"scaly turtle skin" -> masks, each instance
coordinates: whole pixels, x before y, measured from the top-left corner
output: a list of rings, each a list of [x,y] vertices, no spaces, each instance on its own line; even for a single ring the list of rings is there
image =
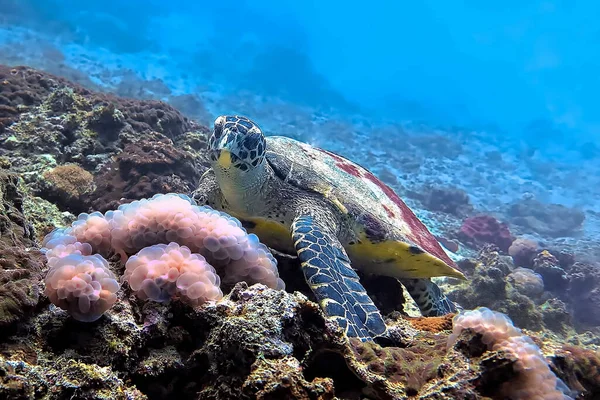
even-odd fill
[[[416,302],[424,316],[442,315],[455,311],[454,305],[429,278],[440,275],[466,279],[424,225],[396,194],[366,169],[338,155],[286,137],[273,136],[265,137],[258,126],[248,118],[237,116],[219,116],[208,144],[213,167],[204,174],[194,197],[199,202],[227,212],[241,220],[244,226],[272,248],[298,256],[306,279],[328,317],[337,321],[348,335],[366,340],[383,335],[386,331],[386,326],[378,310],[366,292],[353,268],[369,273],[390,276],[399,279]]]

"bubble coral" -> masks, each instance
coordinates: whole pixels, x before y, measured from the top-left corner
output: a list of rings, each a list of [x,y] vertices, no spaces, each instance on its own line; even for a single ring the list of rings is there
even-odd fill
[[[219,300],[223,294],[219,287],[220,279],[215,270],[201,255],[192,253],[187,247],[181,246],[176,243],[170,243],[169,245],[161,244],[151,246],[143,249],[127,260],[125,273],[121,280],[127,281],[134,292],[142,299],[149,299],[160,302],[167,301],[176,295],[187,303],[193,306],[200,305],[209,300]]]
[[[83,255],[75,253],[49,259],[50,269],[45,278],[45,293],[53,304],[67,311],[78,321],[89,322],[99,319],[117,300],[116,294],[120,287],[115,275],[109,270],[107,261],[98,255]],[[74,248],[78,245],[70,244],[66,246]]]
[[[278,275],[277,262],[264,244],[260,243],[256,235],[247,233],[236,218],[205,206],[199,207],[188,196],[175,194],[158,194],[149,199],[138,200],[105,213],[80,214],[71,227],[58,229],[46,236],[43,242],[43,250],[51,268],[48,278],[57,264],[64,268],[62,259],[88,263],[93,252],[95,264],[109,265],[104,258],[117,252],[126,266],[125,279],[140,298],[163,301],[174,295],[193,305],[220,298],[222,294],[219,285],[221,281],[232,284],[243,280],[249,284],[262,283],[274,289],[284,289],[285,285]],[[52,302],[64,308],[63,297],[53,295]],[[49,295],[59,288],[54,283],[47,280],[50,284]],[[74,313],[83,311],[67,307],[68,312]],[[106,266],[106,274],[111,274]]]
[[[566,392],[570,391],[566,386],[550,369],[547,362],[538,346],[518,328],[514,326],[511,320],[503,314],[480,306],[480,308],[461,313],[453,318],[453,331],[448,340],[448,347],[453,345],[463,330],[469,329],[481,335],[483,343],[487,346],[488,350],[499,351],[504,351],[514,355],[517,360],[513,368],[518,373],[517,377],[506,382],[500,388],[499,398],[507,397],[516,400],[555,400],[572,399]]]

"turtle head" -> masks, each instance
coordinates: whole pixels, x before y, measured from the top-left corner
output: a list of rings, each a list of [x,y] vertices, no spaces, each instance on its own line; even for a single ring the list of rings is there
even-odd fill
[[[220,116],[215,120],[213,134],[210,136],[208,146],[213,167],[217,170],[229,171],[229,174],[237,174],[246,175],[261,166],[265,160],[266,144],[264,136],[257,124],[245,117],[239,116]]]
[[[213,132],[209,139],[208,145],[212,167],[220,187],[222,193],[227,201],[230,208],[240,211],[249,212],[257,204],[261,203],[263,194],[262,187],[269,176],[266,165],[266,143],[264,135],[258,126],[248,118],[237,116],[220,116],[215,120]]]

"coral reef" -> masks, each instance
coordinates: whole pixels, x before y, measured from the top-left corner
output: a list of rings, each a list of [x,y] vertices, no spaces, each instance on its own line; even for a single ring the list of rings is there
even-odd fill
[[[36,249],[31,226],[23,214],[23,194],[18,188],[18,179],[17,175],[0,171],[0,328],[5,328],[17,322],[31,312],[38,301],[40,289],[38,285],[41,278],[43,267],[43,255]]]
[[[463,222],[458,233],[458,237],[467,244],[479,248],[485,244],[495,244],[502,252],[507,252],[514,240],[507,225],[498,221],[494,217],[487,215],[479,215],[467,218]]]
[[[149,303],[133,297],[124,298],[107,312],[108,317],[83,325],[50,308],[43,308],[0,346],[0,364],[8,373],[0,377],[0,392],[10,398],[26,393],[83,398],[222,399],[279,398],[287,396],[321,399],[366,397],[375,399],[430,398],[445,399],[468,398],[477,400],[492,396],[497,387],[517,376],[513,368],[518,359],[507,353],[486,350],[485,345],[479,344],[480,351],[467,350],[463,347],[475,348],[476,337],[469,339],[463,331],[455,348],[446,351],[448,319],[441,319],[424,332],[401,317],[391,323],[390,331],[399,345],[386,347],[344,338],[338,327],[325,319],[318,305],[311,302],[302,294],[269,289],[261,285],[248,286],[242,282],[220,301],[193,309],[179,304]],[[559,376],[577,376],[578,382],[585,382],[584,393],[594,391],[592,369],[575,363],[568,353],[560,352],[552,356],[563,363]]]
[[[190,192],[207,164],[201,138],[199,147],[190,146],[191,140],[205,136],[207,129],[188,119],[170,106],[162,102],[125,99],[102,93],[96,93],[58,77],[26,67],[9,68],[0,66],[0,96],[2,128],[0,128],[0,153],[12,163],[12,169],[21,174],[27,185],[37,195],[59,205],[62,209],[76,213],[97,210],[103,211],[115,208],[122,203],[150,196],[159,192]],[[80,197],[65,185],[65,175],[59,173],[79,167],[94,175],[95,190],[88,192],[89,182],[79,188],[86,193]],[[85,177],[85,172],[79,171],[72,179]]]
[[[543,284],[538,276],[532,275],[532,271],[513,275],[515,269],[510,256],[502,256],[491,246],[486,246],[479,253],[472,273],[468,283],[454,288],[449,294],[451,299],[467,309],[471,309],[482,306],[507,314],[518,326],[533,330],[540,330],[543,325],[543,318],[533,299],[526,294],[536,293],[539,300],[540,288]]]
[[[234,283],[244,276],[251,283],[275,277],[271,268],[240,272],[230,260],[240,255],[237,246],[227,246],[234,235],[216,235],[224,241],[202,240],[202,247],[189,238],[199,233],[190,226],[212,226],[210,221],[189,221],[187,211],[197,208],[183,196],[168,195],[160,207],[146,207],[148,200],[135,201],[170,191],[187,193],[206,166],[206,129],[163,103],[121,99],[83,89],[64,80],[28,68],[2,69],[4,84],[0,86],[0,167],[11,171],[0,176],[0,398],[164,399],[341,398],[399,399],[496,399],[499,388],[524,376],[514,368],[524,361],[518,351],[488,350],[481,334],[463,329],[454,347],[446,348],[452,325],[451,316],[436,318],[409,318],[401,313],[405,300],[401,284],[394,278],[360,276],[374,300],[386,316],[390,337],[377,343],[364,343],[344,337],[338,326],[325,318],[300,273],[297,259],[274,252],[280,275],[268,285],[279,288],[282,278],[288,291],[276,290],[261,284]],[[516,269],[511,258],[475,239],[465,242],[481,250],[476,260],[465,259],[459,264],[473,279],[466,284],[453,286],[451,296],[467,309],[486,304],[508,314],[518,326],[537,330],[545,327],[564,335],[571,334],[570,309],[588,325],[594,322],[596,266],[575,261],[573,255],[547,247],[553,258],[537,250],[527,267],[536,272]],[[564,344],[566,339],[542,330],[533,340],[550,361],[553,372],[584,399],[598,396],[598,355],[592,350],[598,341],[593,332],[568,339],[573,343],[585,343],[590,349]],[[416,150],[439,154],[443,167],[468,149],[452,139],[428,133],[408,140],[410,151],[389,156],[413,169],[431,168],[426,157],[407,154]],[[59,193],[60,182],[52,182],[52,195],[48,186],[53,169],[73,165],[94,175],[92,192],[76,187]],[[568,275],[567,290],[549,292],[546,274],[558,265]],[[46,239],[48,266],[36,242],[55,226],[66,226],[76,219],[70,228],[60,230]],[[60,308],[71,308],[72,315],[88,310],[97,320],[82,323]],[[408,182],[388,164],[380,168],[390,181]],[[92,308],[104,287],[111,307]],[[180,206],[178,213],[155,218],[158,211]],[[460,222],[452,214],[443,214],[442,220],[458,227]],[[369,154],[385,150],[390,138],[377,143]],[[159,80],[146,86],[169,95]],[[69,212],[102,210],[77,218]],[[118,276],[123,274],[124,290],[115,291]],[[544,277],[544,292],[539,294],[539,276]],[[458,200],[448,211],[461,213]],[[67,192],[80,199],[80,204],[68,199]],[[174,296],[182,301],[155,302]],[[531,354],[541,369],[539,353]],[[240,227],[231,219],[228,230]],[[46,292],[40,292],[46,272]],[[331,122],[332,131],[344,124]],[[265,248],[263,257],[274,262]],[[134,95],[140,90],[122,87]],[[221,292],[214,290],[222,277]],[[351,124],[343,127],[354,136]]]
[[[176,148],[172,140],[165,138],[158,138],[154,140],[143,139],[133,143],[126,144],[122,152],[118,154],[113,162],[105,164],[98,174],[95,179],[96,190],[88,196],[88,202],[91,208],[102,212],[116,208],[121,204],[130,202],[134,200],[150,197],[156,193],[190,193],[201,175],[202,168],[197,165],[195,158],[191,152]]]
[[[520,226],[529,233],[536,233],[545,236],[550,237],[571,236],[579,232],[585,219],[585,214],[580,210],[574,208],[570,208],[557,204],[545,204],[533,199],[524,199],[512,205],[508,211],[512,223]]]

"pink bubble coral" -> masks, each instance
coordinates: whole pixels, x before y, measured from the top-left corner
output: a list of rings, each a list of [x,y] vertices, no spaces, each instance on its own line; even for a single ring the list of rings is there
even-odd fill
[[[94,253],[107,265],[105,258],[115,253],[120,254],[122,263],[127,261],[125,279],[140,298],[163,301],[174,295],[193,305],[220,298],[222,293],[219,287],[221,281],[231,284],[241,281],[251,284],[262,283],[274,289],[284,289],[285,285],[279,277],[276,260],[265,245],[260,243],[256,235],[247,233],[236,218],[208,207],[199,207],[188,196],[175,194],[159,194],[149,198],[122,205],[116,210],[103,213],[80,214],[71,227],[58,229],[47,235],[43,242],[45,253],[52,272],[53,268],[71,255],[85,258]],[[55,296],[50,298],[58,306],[60,298]]]
[[[114,275],[108,268],[108,263],[100,255],[83,255],[75,253],[53,258],[51,267],[45,278],[45,293],[52,303],[65,310],[77,320],[85,322],[95,321],[103,315],[117,300],[116,294],[120,286]]]
[[[160,302],[168,300],[176,296],[193,306],[200,305],[209,300],[219,300],[223,295],[219,287],[220,279],[215,270],[201,255],[192,253],[187,247],[181,246],[176,243],[172,243],[168,245],[160,244],[145,248],[135,255],[129,258],[126,264],[126,269],[122,280],[127,281],[134,292],[142,299],[149,299]]]
[[[250,284],[262,283],[272,288],[283,289],[285,285],[278,275],[276,261],[264,244],[260,243],[256,235],[247,233],[238,220],[225,213],[217,211],[209,207],[199,207],[187,196],[172,194],[156,195],[150,199],[141,200],[120,206],[118,210],[106,212],[106,217],[110,228],[111,248],[126,260],[127,256],[153,244],[174,242],[187,247],[193,252],[203,255],[210,263],[216,267],[224,282],[229,283],[244,281]]]
[[[573,399],[564,392],[569,390],[564,383],[551,371],[540,349],[528,336],[524,335],[520,329],[514,326],[511,320],[503,314],[480,306],[480,308],[461,313],[453,318],[453,331],[448,340],[448,347],[453,346],[462,330],[469,329],[482,335],[482,342],[487,346],[488,350],[504,351],[514,355],[517,360],[514,367],[519,376],[503,384],[500,389],[499,398],[510,398],[516,400],[554,400]]]

